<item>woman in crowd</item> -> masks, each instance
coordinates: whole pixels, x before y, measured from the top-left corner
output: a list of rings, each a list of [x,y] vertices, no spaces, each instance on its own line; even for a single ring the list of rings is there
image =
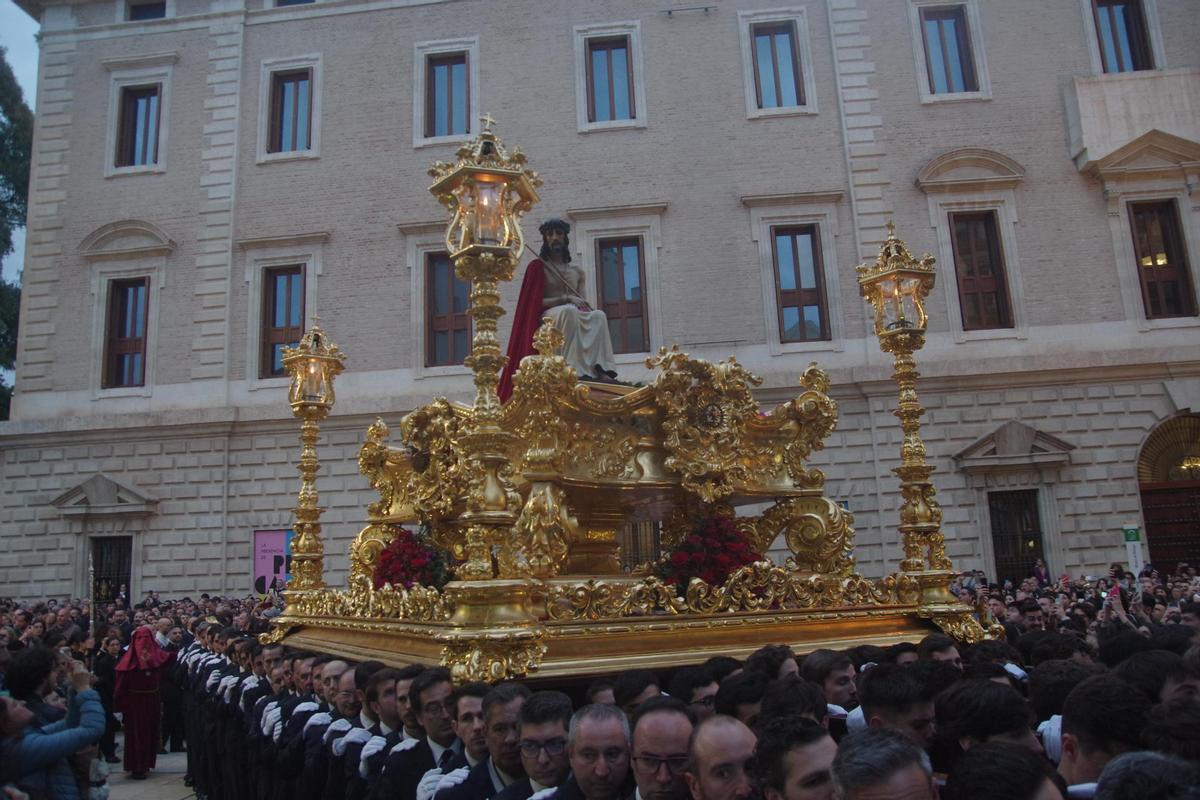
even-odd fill
[[[32,727],[33,715],[24,704],[7,697],[0,698],[0,784],[13,784],[31,796],[67,800],[81,800],[80,786],[69,760],[72,755],[98,741],[104,729],[104,714],[98,694],[91,688],[91,676],[83,665],[76,662],[70,675],[71,694],[67,716],[62,720],[40,728]]]
[[[155,640],[153,631],[147,625],[134,630],[129,647],[116,666],[116,676],[114,696],[115,707],[122,712],[125,735],[124,766],[134,779],[142,780],[155,765],[160,745],[160,726],[162,709],[160,687],[165,667],[174,661],[175,654],[164,650]]]

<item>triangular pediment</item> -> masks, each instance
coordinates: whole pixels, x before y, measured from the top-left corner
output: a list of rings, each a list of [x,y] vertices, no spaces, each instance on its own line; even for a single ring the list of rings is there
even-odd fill
[[[1166,172],[1177,173],[1183,169],[1200,167],[1200,143],[1154,129],[1129,142],[1100,159],[1085,165],[1084,170],[1100,177],[1108,177],[1127,174],[1152,175]]]
[[[140,220],[123,220],[105,225],[92,232],[80,243],[79,250],[84,257],[90,259],[103,259],[161,255],[169,255],[177,245],[162,229],[152,223]]]
[[[50,503],[65,516],[146,516],[154,513],[158,500],[129,487],[102,473],[98,473],[62,493]]]
[[[963,471],[1031,470],[1070,463],[1070,453],[1075,446],[1059,438],[1012,419],[959,452],[953,458]]]
[[[942,154],[928,162],[918,173],[916,183],[924,192],[959,192],[976,191],[983,187],[998,188],[1013,188],[1024,178],[1025,170],[1019,163],[1004,154],[987,149],[970,147],[956,149]]]

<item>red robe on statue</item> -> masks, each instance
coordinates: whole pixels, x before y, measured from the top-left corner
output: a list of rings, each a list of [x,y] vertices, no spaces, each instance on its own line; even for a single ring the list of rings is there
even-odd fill
[[[524,357],[534,354],[533,337],[542,323],[545,278],[543,268],[543,262],[539,259],[533,259],[526,268],[515,312],[508,345],[507,362],[502,372],[497,391],[500,400],[503,404],[509,400],[513,392],[513,377]]]
[[[114,708],[123,713],[124,741],[124,768],[132,774],[145,773],[154,768],[161,743],[160,727],[162,708],[159,690],[165,667],[175,660],[175,653],[166,651],[158,645],[150,627],[141,627],[134,632],[130,645],[117,664],[114,697]]]

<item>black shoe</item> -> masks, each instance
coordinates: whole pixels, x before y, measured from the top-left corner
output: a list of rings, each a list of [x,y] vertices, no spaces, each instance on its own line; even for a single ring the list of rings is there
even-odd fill
[[[130,773],[129,777],[133,780],[145,780],[148,776],[146,772],[136,772],[134,773]]]
[[[189,776],[185,776],[183,783],[187,787],[193,787],[194,783],[193,779]]]
[[[167,755],[168,753],[169,752],[165,749],[161,749],[158,751],[158,755]]]
[[[121,759],[114,755],[104,757],[105,762],[111,764],[120,763]]]

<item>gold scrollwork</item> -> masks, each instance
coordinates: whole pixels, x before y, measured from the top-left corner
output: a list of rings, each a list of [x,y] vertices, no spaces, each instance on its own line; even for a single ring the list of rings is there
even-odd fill
[[[546,594],[546,608],[549,618],[556,621],[609,619],[630,616],[646,616],[658,613],[677,614],[687,610],[684,601],[678,597],[673,586],[666,585],[658,577],[648,577],[636,583],[616,583],[594,579],[579,584],[553,584]]]
[[[971,644],[981,641],[986,638],[993,638],[966,608],[960,610],[944,611],[931,611],[922,609],[918,612],[920,616],[931,620],[947,635],[959,641]]]
[[[521,551],[526,564],[528,576],[543,579],[551,578],[558,573],[568,556],[569,546],[579,535],[578,521],[570,514],[563,491],[555,484],[548,482],[539,482],[534,484],[514,528],[518,544],[517,550]],[[516,577],[523,574],[505,575],[502,568],[500,577]]]
[[[495,682],[524,676],[534,671],[539,667],[547,649],[541,631],[537,630],[520,637],[511,638],[502,636],[446,644],[442,649],[441,663],[451,670],[452,679],[457,684],[473,681]]]

